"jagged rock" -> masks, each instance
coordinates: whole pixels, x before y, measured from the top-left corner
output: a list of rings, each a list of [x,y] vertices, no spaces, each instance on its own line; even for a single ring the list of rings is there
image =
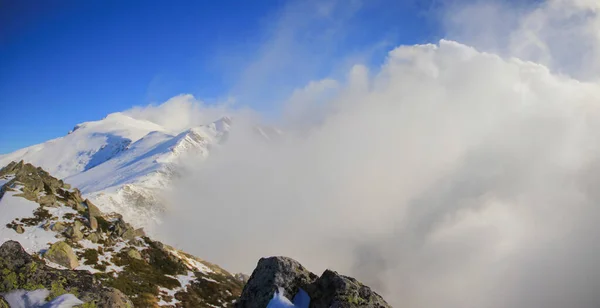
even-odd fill
[[[266,307],[277,288],[281,287],[285,289],[285,295],[291,299],[301,288],[306,291],[311,299],[310,308],[349,308],[358,307],[391,308],[379,295],[353,278],[341,275],[331,270],[326,270],[320,278],[307,270],[295,260],[284,257],[261,258],[243,290],[241,297],[235,304],[237,308]]]
[[[18,225],[15,227],[15,231],[19,234],[23,234],[25,230],[24,229],[22,225]]]
[[[18,289],[43,288],[50,290],[61,290],[67,293],[77,293],[79,299],[85,302],[87,307],[110,308],[130,308],[134,305],[118,290],[102,286],[98,280],[90,273],[85,271],[60,270],[49,267],[42,262],[35,259],[25,252],[22,246],[17,241],[7,241],[0,246],[0,277],[7,277],[1,275],[7,275],[16,279],[0,279],[0,292],[6,292]]]
[[[243,308],[265,308],[279,286],[285,289],[286,294],[296,294],[299,288],[303,288],[316,280],[318,277],[306,269],[298,262],[290,258],[284,257],[260,258],[257,266],[244,288],[240,300],[236,303],[236,307]]]
[[[63,241],[59,241],[51,245],[49,249],[45,252],[44,257],[50,261],[66,267],[72,269],[73,269],[79,266],[79,263],[77,257],[69,245]]]
[[[60,233],[64,231],[67,227],[61,222],[56,222],[50,226],[50,230],[54,231],[55,232]]]

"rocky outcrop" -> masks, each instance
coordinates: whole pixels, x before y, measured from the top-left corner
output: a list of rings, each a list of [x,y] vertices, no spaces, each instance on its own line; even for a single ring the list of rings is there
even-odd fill
[[[78,258],[77,257],[70,246],[66,242],[60,241],[51,245],[49,249],[45,252],[44,257],[48,260],[55,263],[68,268],[73,269],[79,266]]]
[[[17,241],[7,241],[0,246],[0,292],[6,292],[18,289],[33,290],[44,288],[50,290],[50,297],[52,298],[67,293],[77,294],[78,298],[86,303],[87,307],[126,308],[133,307],[132,303],[117,289],[102,286],[93,275],[86,271],[58,270],[45,265],[41,260],[34,258],[25,252],[22,246]],[[122,299],[116,302],[115,298]]]
[[[382,297],[353,278],[341,275],[328,269],[319,277],[304,268],[298,261],[285,257],[261,258],[244,288],[241,297],[236,303],[236,308],[261,308],[266,307],[276,290],[283,288],[286,296],[290,299],[301,289],[307,292],[311,299],[310,308],[343,308],[362,307],[385,308],[391,307]]]
[[[282,257],[273,257],[269,258],[264,258],[260,259],[256,268],[245,286],[241,296],[237,303],[236,307],[245,308],[265,308],[276,290],[280,287],[284,289],[286,294],[296,294],[299,288],[305,287],[315,281],[319,277],[306,269],[298,262],[290,258]]]
[[[0,255],[0,294],[17,289],[31,290],[45,288],[52,291],[52,297],[68,292],[87,302],[87,307],[129,307],[130,303],[138,307],[156,307],[159,302],[175,302],[177,307],[223,307],[229,305],[240,296],[244,283],[219,267],[147,237],[142,229],[137,229],[123,220],[122,216],[116,213],[104,214],[91,202],[83,197],[78,189],[74,188],[51,176],[43,170],[22,162],[14,162],[0,170],[0,179],[7,182],[0,187],[0,199],[6,191],[11,191],[11,198],[23,197],[38,203],[39,207],[32,213],[33,217],[16,217],[5,227],[34,236],[39,229],[53,232],[60,241],[51,246],[40,247],[42,250],[30,251],[32,256],[20,253]],[[25,255],[27,260],[25,265],[14,266],[9,264],[18,263]],[[61,270],[57,264],[73,270]],[[7,242],[8,249],[15,245]]]

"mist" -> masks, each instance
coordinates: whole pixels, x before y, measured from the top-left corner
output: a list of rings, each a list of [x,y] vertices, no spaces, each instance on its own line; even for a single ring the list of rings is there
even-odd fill
[[[291,93],[288,100],[281,103],[282,114],[277,122],[284,134],[269,141],[252,130],[258,121],[254,113],[230,111],[234,122],[227,142],[213,149],[208,160],[189,161],[169,197],[170,208],[161,230],[168,242],[233,271],[250,273],[261,256],[282,255],[294,258],[316,273],[328,268],[355,277],[376,290],[395,307],[596,307],[600,305],[600,242],[596,238],[600,231],[600,192],[600,143],[596,135],[600,128],[600,85],[593,73],[598,63],[598,5],[595,1],[556,1],[515,8],[497,1],[449,7],[441,14],[449,38],[430,44],[397,47],[390,50],[380,68],[356,64],[342,78],[314,80]],[[481,20],[454,20],[450,18],[489,9],[492,4],[504,13]],[[516,13],[509,29],[496,32],[501,17],[510,12]],[[491,36],[484,40],[469,33],[479,26]]]

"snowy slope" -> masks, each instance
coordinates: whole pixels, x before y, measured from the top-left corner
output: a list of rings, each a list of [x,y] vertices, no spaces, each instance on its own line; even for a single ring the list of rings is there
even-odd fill
[[[136,119],[121,113],[114,113],[101,120],[79,124],[66,136],[20,150],[10,154],[0,156],[0,167],[14,161],[22,160],[40,166],[51,173],[80,189],[84,196],[96,203],[104,212],[118,212],[138,227],[144,227],[151,232],[153,224],[160,222],[160,214],[165,208],[165,202],[160,198],[162,190],[168,188],[171,180],[177,173],[179,163],[188,156],[207,157],[212,147],[225,140],[230,129],[231,119],[226,117],[199,127],[194,127],[178,132],[170,131],[159,125],[145,120]]]
[[[229,122],[226,118],[208,125],[189,129],[176,135],[172,135],[156,131],[150,133],[131,144],[128,148],[109,160],[89,170],[74,175],[65,179],[69,183],[81,189],[82,193],[99,205],[104,211],[117,212],[128,218],[137,226],[144,227],[151,232],[153,224],[160,221],[160,213],[164,210],[165,202],[160,198],[162,190],[167,189],[172,178],[176,173],[178,162],[190,155],[207,157],[212,146],[220,142],[229,129]]]
[[[153,131],[165,131],[162,127],[150,122],[135,119],[120,113],[114,113],[99,121],[88,122],[77,125],[68,135],[16,151],[12,153],[0,156],[0,166],[4,166],[13,161],[24,160],[35,165],[40,166],[57,177],[64,178],[90,169],[108,160],[123,151],[130,143],[134,142]]]
[[[10,240],[15,240],[20,242],[28,253],[36,253],[43,249],[48,247],[48,243],[53,243],[59,240],[55,236],[55,232],[45,230],[37,226],[30,227],[26,227],[22,234],[18,234],[12,229],[6,226],[17,218],[28,217],[32,217],[34,212],[39,206],[36,202],[30,201],[20,197],[14,197],[15,192],[7,192],[0,200],[0,225],[0,243]]]

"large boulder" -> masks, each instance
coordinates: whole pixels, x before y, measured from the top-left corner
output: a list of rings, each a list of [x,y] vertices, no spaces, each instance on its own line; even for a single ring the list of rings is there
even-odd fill
[[[284,288],[284,295],[291,299],[297,294],[299,289],[305,290],[311,299],[310,308],[349,308],[358,307],[391,308],[382,297],[352,277],[344,276],[327,269],[320,278],[304,268],[301,264],[294,260],[286,257],[260,258],[256,268],[244,288],[241,296],[234,306],[238,308],[258,308],[266,307],[278,288]]]
[[[78,258],[69,245],[63,241],[59,241],[51,245],[49,249],[44,253],[44,258],[50,261],[68,268],[73,269],[79,266]]]
[[[385,302],[383,298],[368,287],[359,282],[355,278],[340,275],[336,272],[327,269],[315,282],[305,288],[311,299],[311,307],[330,307],[334,308],[351,307],[375,307],[379,308],[392,307]]]
[[[271,257],[267,258],[261,258],[244,288],[241,296],[236,305],[237,307],[250,308],[265,308],[273,296],[274,292],[280,287],[285,289],[285,294],[296,294],[298,290],[314,282],[319,277],[306,269],[298,262],[290,258],[284,257]]]

